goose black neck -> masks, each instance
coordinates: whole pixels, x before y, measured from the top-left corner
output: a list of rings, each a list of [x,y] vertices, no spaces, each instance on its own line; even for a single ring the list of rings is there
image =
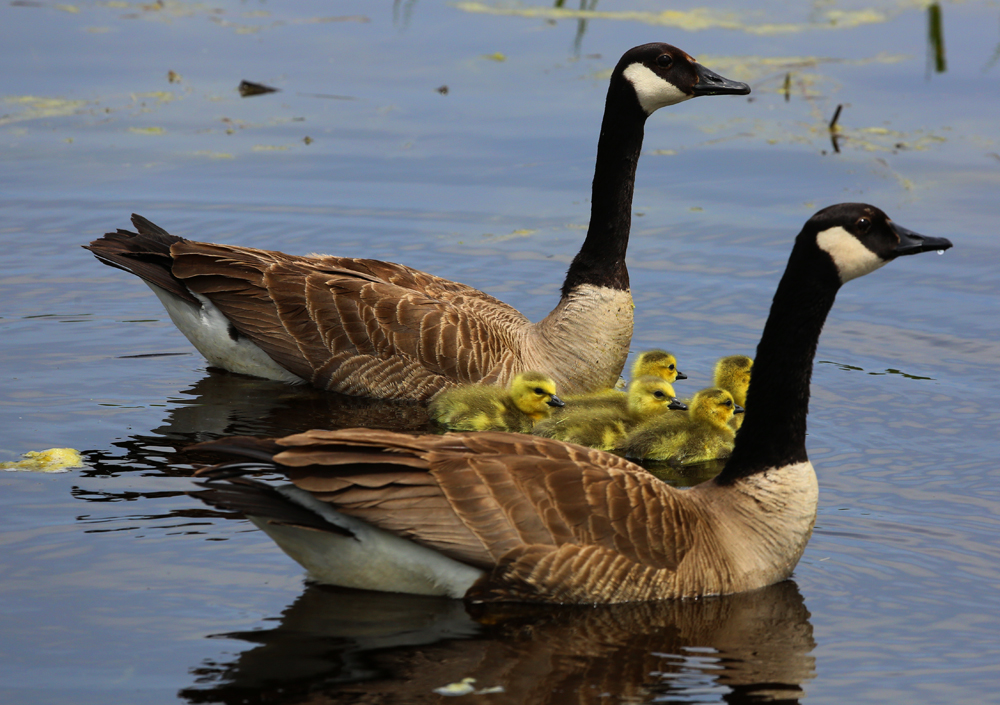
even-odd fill
[[[747,414],[737,435],[734,452],[715,482],[726,484],[768,469],[806,461],[805,437],[813,362],[819,337],[840,285],[840,279],[832,260],[815,245],[814,240],[801,237],[793,249],[785,272],[778,286],[756,354],[746,404]]]
[[[636,168],[642,145],[646,115],[640,106],[632,85],[617,72],[609,88],[599,141],[592,191],[592,211],[587,237],[569,269],[562,289],[562,296],[566,297],[575,287],[587,284],[623,290],[630,288],[625,261],[631,222],[631,212]]]

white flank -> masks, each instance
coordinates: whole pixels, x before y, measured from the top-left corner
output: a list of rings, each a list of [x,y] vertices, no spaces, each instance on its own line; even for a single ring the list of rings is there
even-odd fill
[[[206,359],[210,365],[234,372],[252,376],[295,384],[302,384],[303,380],[277,364],[262,350],[248,339],[241,336],[235,341],[230,335],[230,322],[214,304],[204,296],[194,293],[201,305],[197,306],[161,288],[146,282],[161,301],[174,324]]]
[[[863,245],[853,234],[838,226],[821,232],[817,236],[816,241],[819,247],[830,255],[838,270],[842,284],[846,282],[869,273],[888,263]]]
[[[642,109],[649,115],[660,108],[678,103],[694,97],[683,92],[674,85],[658,75],[642,63],[633,63],[626,68],[623,75],[633,86]]]
[[[455,560],[355,518],[339,513],[328,504],[316,499],[310,494],[291,485],[285,485],[277,489],[291,501],[307,508],[334,525],[349,530],[354,537],[269,523],[264,519],[250,517],[251,521],[271,537],[285,553],[306,568],[312,578],[322,583],[369,590],[462,598],[471,586],[483,575],[482,571]]]

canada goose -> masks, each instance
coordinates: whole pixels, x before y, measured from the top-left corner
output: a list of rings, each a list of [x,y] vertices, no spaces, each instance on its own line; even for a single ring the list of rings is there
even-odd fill
[[[505,431],[530,434],[535,423],[549,416],[551,408],[564,405],[556,394],[556,385],[549,376],[531,370],[516,375],[508,390],[489,385],[463,385],[444,390],[429,404],[429,412],[432,419],[448,429],[470,431]]]
[[[744,355],[733,355],[719,359],[714,368],[713,382],[714,386],[728,391],[732,396],[735,403],[745,408],[746,404],[746,395],[749,385],[753,363],[752,358]],[[735,414],[730,421],[730,425],[735,429],[739,429],[745,416],[740,414]]]
[[[597,407],[587,406],[540,422],[531,432],[536,435],[565,441],[603,450],[612,450],[619,446],[631,430],[644,421],[658,416],[669,410],[686,408],[677,398],[671,385],[661,378],[647,375],[636,378],[629,385],[627,395],[618,394],[624,403],[620,405],[609,403]]]
[[[732,593],[759,588],[787,578],[801,557],[816,520],[818,484],[805,447],[810,377],[819,334],[841,285],[902,256],[952,247],[948,239],[924,237],[894,224],[881,210],[864,204],[841,204],[821,210],[806,223],[795,242],[758,346],[747,402],[752,411],[739,432],[733,453],[719,476],[687,490],[676,490],[636,465],[612,454],[533,436],[488,433],[412,436],[368,429],[317,430],[273,440],[233,437],[194,446],[244,456],[254,462],[231,462],[201,471],[207,476],[230,480],[209,484],[201,497],[211,504],[243,511],[320,582],[378,590],[451,596],[476,601],[525,601],[563,603],[621,602]],[[259,470],[284,472],[292,484],[275,488],[239,475]]]
[[[735,404],[730,392],[717,388],[707,388],[696,393],[690,404],[689,414],[685,416],[673,414],[666,418],[655,417],[640,426],[631,433],[618,450],[628,458],[669,461],[681,464],[690,464],[728,456],[733,448],[735,432],[729,423],[735,414],[743,414],[743,408]]]
[[[441,390],[464,383],[508,384],[517,372],[532,369],[558,372],[555,379],[563,394],[577,394],[614,385],[626,359],[634,322],[625,258],[630,228],[634,178],[647,117],[660,108],[698,96],[750,93],[748,85],[720,77],[674,46],[659,43],[637,46],[624,54],[612,73],[597,152],[589,231],[566,275],[557,307],[540,322],[532,323],[515,309],[476,289],[394,263],[328,256],[297,256],[251,248],[195,242],[174,236],[138,215],[131,217],[138,234],[121,229],[85,246],[102,262],[138,275],[155,291],[174,323],[213,366],[259,377],[314,386],[348,395],[424,401]]]

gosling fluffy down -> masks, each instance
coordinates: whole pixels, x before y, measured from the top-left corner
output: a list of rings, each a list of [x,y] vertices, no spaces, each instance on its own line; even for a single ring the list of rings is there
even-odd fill
[[[438,395],[429,406],[430,416],[434,421],[450,430],[475,431],[502,431],[530,433],[535,423],[549,416],[552,407],[561,407],[564,403],[556,394],[555,382],[548,376],[540,372],[529,371],[517,374],[508,389],[485,385],[465,385],[447,390]]]
[[[633,381],[645,376],[651,376],[659,378],[671,385],[677,380],[687,379],[687,375],[678,370],[676,357],[669,352],[659,349],[654,349],[639,353],[631,369],[631,377]],[[588,394],[566,397],[567,405],[563,413],[585,408],[595,409],[609,402],[613,403],[615,409],[625,409],[627,405],[623,391],[625,387],[624,381],[619,379],[620,387],[602,390]]]
[[[643,422],[672,410],[683,410],[687,407],[677,400],[672,386],[661,378],[647,375],[636,378],[629,386],[627,394],[617,394],[622,400],[609,400],[597,407],[590,405],[567,412],[541,422],[533,430],[534,435],[566,441],[602,450],[613,450],[623,442],[630,431]]]
[[[687,417],[672,414],[666,417],[657,417],[643,424],[628,437],[619,450],[628,457],[649,460],[668,461],[679,464],[691,464],[728,456],[732,451],[735,439],[735,432],[729,423],[734,414],[743,413],[743,408],[736,404],[730,392],[717,388],[709,388],[700,391],[693,397]]]
[[[746,397],[749,386],[753,362],[752,358],[744,355],[732,355],[718,359],[714,369],[713,383],[715,387],[723,389],[729,392],[737,405],[746,408]],[[736,430],[740,429],[745,415],[735,414],[729,424]]]

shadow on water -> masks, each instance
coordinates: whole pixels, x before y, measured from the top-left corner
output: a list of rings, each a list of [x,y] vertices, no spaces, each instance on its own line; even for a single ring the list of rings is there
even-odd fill
[[[520,605],[470,605],[436,598],[360,592],[311,586],[285,610],[273,629],[214,635],[250,645],[230,662],[207,661],[191,669],[196,684],[180,691],[180,697],[191,703],[407,703],[442,702],[434,689],[474,677],[473,688],[491,691],[487,699],[469,695],[463,702],[549,703],[719,700],[732,703],[795,702],[805,696],[804,685],[815,676],[814,642],[809,613],[795,583],[788,581],[755,592],[703,600],[588,607],[547,607]]]

